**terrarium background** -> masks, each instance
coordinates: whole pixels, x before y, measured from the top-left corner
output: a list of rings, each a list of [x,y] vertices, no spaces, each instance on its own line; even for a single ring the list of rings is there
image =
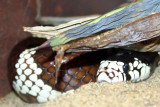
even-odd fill
[[[8,81],[7,72],[7,60],[10,53],[14,46],[20,42],[22,40],[31,36],[30,34],[23,32],[22,26],[32,26],[39,25],[34,20],[34,19],[36,15],[36,0],[0,0],[0,54],[0,97],[4,96],[5,95],[11,91],[11,89]],[[102,14],[117,7],[120,4],[124,3],[127,0],[42,0],[42,15],[49,16],[78,16],[94,14]]]

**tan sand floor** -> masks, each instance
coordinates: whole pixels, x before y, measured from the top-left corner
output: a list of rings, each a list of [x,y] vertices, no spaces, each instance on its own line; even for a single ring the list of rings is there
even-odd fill
[[[8,95],[0,100],[0,107],[123,107],[156,107],[160,106],[160,66],[155,72],[148,80],[138,83],[121,83],[111,84],[105,83],[101,84],[97,83],[91,83],[83,86],[76,90],[74,94],[70,94],[64,95],[54,100],[47,103],[41,104],[29,104],[24,102],[17,97],[13,92]]]

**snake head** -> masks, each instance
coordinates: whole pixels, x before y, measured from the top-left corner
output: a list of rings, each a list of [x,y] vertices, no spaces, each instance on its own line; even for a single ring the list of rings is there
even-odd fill
[[[105,60],[107,61],[102,61],[98,71],[97,74],[97,81],[100,82],[106,82],[111,83],[120,82],[126,80],[126,76],[125,72],[128,72],[129,70],[129,65],[125,64],[122,62],[113,61]]]

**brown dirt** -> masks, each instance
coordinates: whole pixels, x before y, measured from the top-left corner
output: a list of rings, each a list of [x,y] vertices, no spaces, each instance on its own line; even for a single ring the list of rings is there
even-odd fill
[[[90,106],[95,107],[99,107],[97,106],[104,107],[136,107],[134,106],[141,107],[155,107],[160,106],[160,67],[158,67],[155,72],[148,80],[138,83],[121,83],[111,84],[105,83],[101,84],[97,83],[91,83],[83,86],[76,90],[74,94],[69,94],[61,96],[58,98],[52,101],[42,104],[30,104],[26,103],[21,100],[12,92],[8,95],[0,100],[0,103],[1,107],[49,107],[53,106],[56,107],[83,107],[81,106],[88,107]]]

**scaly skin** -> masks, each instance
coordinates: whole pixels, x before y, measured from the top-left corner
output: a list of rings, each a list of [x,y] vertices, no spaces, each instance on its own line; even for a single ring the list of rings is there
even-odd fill
[[[32,103],[39,103],[46,102],[66,93],[71,92],[81,86],[81,85],[96,81],[96,75],[100,61],[103,58],[97,58],[94,56],[102,56],[102,54],[97,52],[93,53],[69,53],[65,54],[65,55],[62,61],[62,66],[59,72],[58,79],[57,83],[56,83],[54,58],[55,56],[51,48],[47,48],[43,49],[40,49],[36,51],[29,49],[27,49],[21,53],[13,63],[12,66],[13,66],[10,72],[12,74],[10,78],[12,78],[11,83],[13,87],[16,92],[24,101]]]
[[[158,53],[143,53],[130,51],[110,49],[87,53],[66,53],[63,58],[61,63],[62,63],[61,69],[60,69],[57,81],[56,83],[55,68],[55,64],[54,60],[56,53],[53,52],[51,48],[44,48],[36,51],[32,49],[27,49],[22,52],[13,55],[10,60],[11,62],[9,66],[10,67],[9,72],[11,84],[18,95],[25,101],[31,103],[42,103],[56,98],[63,94],[71,92],[75,92],[73,91],[78,88],[82,85],[86,84],[90,82],[107,82],[111,83],[125,81],[138,82],[147,78],[152,74],[151,67]],[[102,62],[99,69],[99,65],[102,60],[107,60]],[[116,74],[121,73],[120,76]],[[119,64],[120,61],[123,64]],[[121,75],[121,74],[123,75],[123,80]],[[98,74],[98,79],[96,78]],[[117,66],[118,64],[118,70]],[[113,69],[111,70],[108,69]]]

